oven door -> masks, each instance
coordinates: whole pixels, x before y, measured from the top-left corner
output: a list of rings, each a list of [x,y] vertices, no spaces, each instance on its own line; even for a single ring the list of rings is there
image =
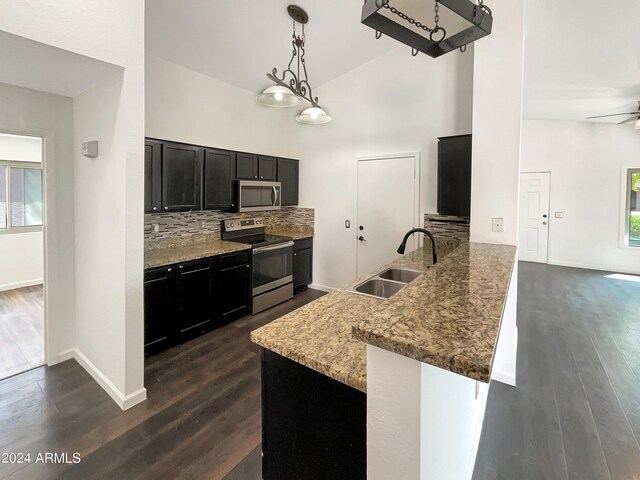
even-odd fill
[[[252,276],[252,294],[255,296],[292,282],[293,264],[293,242],[290,241],[285,243],[255,248],[253,249]]]
[[[281,182],[249,181],[240,180],[238,183],[238,199],[237,203],[239,212],[274,210],[281,208]]]

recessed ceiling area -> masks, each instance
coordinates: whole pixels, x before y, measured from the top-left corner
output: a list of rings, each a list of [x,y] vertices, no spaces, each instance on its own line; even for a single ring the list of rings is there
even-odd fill
[[[272,84],[265,76],[275,66],[280,71],[287,66],[291,55],[292,20],[285,9],[292,2],[305,9],[311,18],[305,28],[307,40],[307,66],[310,84],[315,88],[380,55],[400,46],[398,42],[388,38],[375,39],[375,32],[360,23],[362,2],[338,0],[270,0],[266,1],[244,0],[220,0],[205,2],[201,0],[155,0],[146,4],[146,53],[163,59],[247,90],[258,92]],[[431,19],[432,5],[428,14]]]
[[[75,97],[91,86],[121,69],[121,67],[5,32],[0,30],[0,83],[12,85],[70,97]]]
[[[640,4],[637,0],[617,0],[613,3],[593,0],[526,0],[525,7],[524,105],[524,118],[587,121],[585,117],[637,110],[640,97]],[[600,119],[599,122],[614,123],[622,121],[627,117],[616,117],[609,119]]]

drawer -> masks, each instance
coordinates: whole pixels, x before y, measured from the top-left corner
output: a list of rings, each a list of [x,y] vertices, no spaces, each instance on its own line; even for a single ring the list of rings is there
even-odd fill
[[[313,244],[313,239],[311,238],[306,238],[308,239],[295,240],[293,250],[295,251],[293,252],[298,251],[303,249],[312,248]]]
[[[220,269],[225,269],[233,267],[244,264],[250,264],[250,256],[251,250],[244,250],[241,251],[223,255],[220,258]]]

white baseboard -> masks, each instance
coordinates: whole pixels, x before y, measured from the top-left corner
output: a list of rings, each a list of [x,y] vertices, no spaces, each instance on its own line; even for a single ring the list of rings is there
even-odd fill
[[[309,285],[309,288],[326,292],[328,293],[336,289],[334,288],[336,287],[331,287],[314,283],[313,283]]]
[[[43,280],[42,278],[36,279],[18,282],[2,285],[0,287],[0,291],[6,291],[26,287],[43,284]]]
[[[608,272],[618,273],[622,273],[636,275],[640,275],[640,270],[636,269],[628,269],[622,268],[603,265],[597,265],[577,263],[570,262],[556,261],[549,261],[549,265],[561,266],[593,270]]]
[[[74,348],[60,352],[58,356],[59,361],[67,360],[72,358],[76,360],[92,377],[118,405],[122,410],[126,410],[143,401],[146,400],[146,389],[142,388],[128,395],[124,395],[111,381],[108,377],[91,362],[79,349],[74,347]]]

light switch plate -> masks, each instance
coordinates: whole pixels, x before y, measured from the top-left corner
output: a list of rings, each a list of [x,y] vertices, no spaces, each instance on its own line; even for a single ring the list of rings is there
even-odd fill
[[[555,218],[563,218],[563,212],[555,212]]]
[[[89,158],[96,158],[98,155],[98,142],[96,141],[90,141],[82,144],[82,155]]]
[[[492,232],[503,232],[503,217],[493,217],[492,220]]]

